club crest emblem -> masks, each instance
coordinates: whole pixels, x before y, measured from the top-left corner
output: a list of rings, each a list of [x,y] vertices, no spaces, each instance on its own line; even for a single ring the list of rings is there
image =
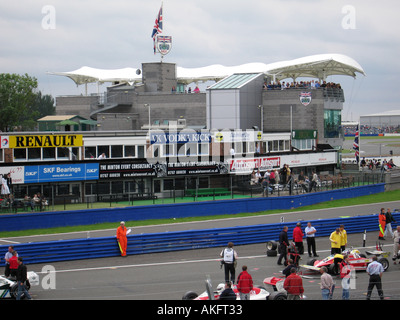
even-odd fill
[[[160,53],[161,55],[165,55],[169,53],[172,47],[172,37],[170,36],[159,36],[161,35],[157,36],[157,49]]]
[[[300,95],[300,101],[304,106],[308,106],[311,102],[312,98],[312,93],[310,92],[301,92]]]

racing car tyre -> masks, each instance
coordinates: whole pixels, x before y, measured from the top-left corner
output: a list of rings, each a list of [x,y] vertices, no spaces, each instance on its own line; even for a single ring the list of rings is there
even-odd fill
[[[307,261],[307,265],[314,266],[314,263],[318,260],[316,259],[310,259]]]
[[[271,293],[267,298],[267,300],[287,300],[287,295],[285,293],[277,291],[275,291]]]
[[[273,257],[277,256],[277,251],[275,250],[267,250],[266,254],[267,254],[268,257]]]
[[[269,241],[266,246],[268,250],[276,250],[278,246],[278,243],[274,241]]]
[[[384,271],[386,271],[389,267],[389,261],[385,258],[378,258],[378,260],[377,261],[382,264]]]
[[[187,292],[183,295],[182,300],[192,300],[198,297],[198,294],[192,291],[189,291]]]
[[[18,284],[16,283],[12,285],[10,289],[10,296],[13,298],[11,299],[16,299],[18,294]],[[25,293],[22,293],[20,298],[21,300],[25,299]],[[25,285],[25,287],[28,291],[30,289]]]

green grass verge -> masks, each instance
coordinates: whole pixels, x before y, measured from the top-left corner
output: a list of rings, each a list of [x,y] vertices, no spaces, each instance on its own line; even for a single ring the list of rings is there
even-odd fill
[[[157,219],[136,221],[126,221],[126,225],[130,227],[141,226],[180,223],[187,222],[223,219],[235,217],[246,217],[264,215],[288,212],[294,212],[308,210],[314,210],[339,207],[345,207],[363,204],[370,204],[383,202],[398,201],[400,198],[400,190],[391,191],[354,198],[331,201],[297,208],[289,210],[269,210],[252,213],[244,213],[228,215],[218,215],[203,217],[193,217],[170,219]],[[0,232],[0,237],[2,238],[13,237],[48,234],[87,231],[109,229],[115,229],[118,225],[118,223],[102,223],[98,224],[77,226],[40,229],[5,232]]]

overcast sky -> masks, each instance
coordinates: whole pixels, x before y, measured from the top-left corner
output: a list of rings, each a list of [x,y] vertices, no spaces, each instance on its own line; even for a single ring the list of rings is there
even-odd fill
[[[293,59],[315,54],[336,53],[347,55],[357,61],[364,69],[366,76],[358,75],[357,79],[342,76],[330,77],[329,81],[340,82],[345,92],[346,101],[342,115],[343,120],[358,120],[360,115],[399,109],[400,41],[398,15],[400,11],[400,2],[393,0],[377,1],[363,0],[304,0],[300,1],[284,0],[164,0],[164,35],[172,35],[173,43],[172,50],[163,60],[188,68],[219,64],[230,66],[253,62],[269,63]],[[156,16],[161,5],[161,0],[63,0],[20,0],[18,1],[0,1],[0,73],[28,74],[37,78],[41,92],[55,96],[84,93],[84,86],[77,87],[69,78],[45,74],[47,71],[58,72],[72,71],[84,66],[105,69],[132,67],[141,69],[141,63],[159,61],[159,55],[154,55],[151,34]],[[97,86],[89,86],[89,92],[97,92]],[[101,86],[100,90],[105,91],[106,86]]]

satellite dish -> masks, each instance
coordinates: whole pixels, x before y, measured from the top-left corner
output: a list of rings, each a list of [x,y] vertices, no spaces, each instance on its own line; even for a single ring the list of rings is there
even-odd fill
[[[140,75],[141,74],[141,70],[139,69],[137,69],[136,72],[137,75]]]

